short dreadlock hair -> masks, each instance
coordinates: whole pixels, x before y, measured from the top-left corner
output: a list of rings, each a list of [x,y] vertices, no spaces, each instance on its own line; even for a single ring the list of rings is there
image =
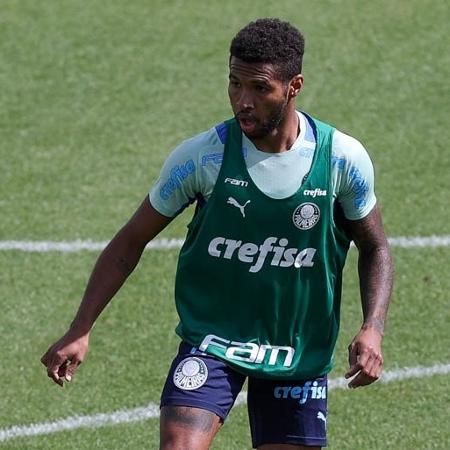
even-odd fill
[[[276,18],[265,18],[251,22],[238,32],[231,42],[230,51],[230,58],[233,56],[248,63],[269,63],[277,66],[279,69],[278,73],[281,80],[285,82],[289,81],[292,77],[300,73],[302,69],[302,60],[304,52],[304,38],[300,31],[287,22],[282,21]]]

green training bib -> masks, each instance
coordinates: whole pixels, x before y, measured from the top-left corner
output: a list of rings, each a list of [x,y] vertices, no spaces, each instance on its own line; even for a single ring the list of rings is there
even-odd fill
[[[175,330],[181,338],[202,351],[220,358],[242,373],[262,378],[285,379],[302,379],[324,375],[330,371],[339,325],[342,271],[350,242],[334,222],[331,182],[331,145],[334,128],[309,117],[316,135],[316,149],[310,172],[296,193],[285,199],[273,199],[261,192],[253,182],[247,170],[242,151],[242,133],[235,118],[226,122],[227,134],[223,161],[212,195],[204,207],[197,212],[189,226],[186,240],[180,252],[175,285],[175,300],[180,322]]]

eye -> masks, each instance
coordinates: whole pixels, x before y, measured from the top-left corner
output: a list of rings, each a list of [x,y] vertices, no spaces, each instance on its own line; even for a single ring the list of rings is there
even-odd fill
[[[241,86],[240,82],[239,82],[235,80],[230,80],[229,82],[230,86],[237,88],[241,87]]]
[[[256,85],[255,88],[256,91],[260,93],[264,93],[268,92],[268,88],[264,85]]]

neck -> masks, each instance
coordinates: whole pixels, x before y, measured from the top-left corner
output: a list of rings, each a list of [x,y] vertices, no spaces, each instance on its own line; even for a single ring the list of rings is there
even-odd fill
[[[288,150],[291,148],[298,136],[300,131],[300,122],[294,106],[288,110],[285,116],[277,128],[268,135],[263,137],[264,138],[251,139],[252,143],[261,151],[272,153],[280,153]]]

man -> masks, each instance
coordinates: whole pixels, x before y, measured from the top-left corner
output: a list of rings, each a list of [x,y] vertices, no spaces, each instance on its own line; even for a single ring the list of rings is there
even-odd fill
[[[95,320],[137,264],[146,245],[188,204],[196,201],[197,208],[179,257],[174,296],[181,321],[176,330],[182,341],[171,368],[161,398],[161,449],[208,449],[248,376],[248,404],[253,446],[260,449],[316,449],[326,445],[326,419],[327,377],[338,332],[342,269],[351,239],[358,248],[363,324],[349,347],[349,386],[354,388],[372,383],[380,377],[383,364],[381,343],[393,278],[391,258],[373,188],[373,169],[368,155],[358,141],[295,109],[295,99],[304,85],[301,70],[304,42],[302,34],[288,23],[273,19],[262,19],[245,26],[231,42],[229,66],[229,97],[235,117],[181,144],[167,160],[151,193],[102,253],[94,269],[76,317],[66,334],[41,357],[50,377],[60,385],[71,378],[87,351],[90,332]]]

